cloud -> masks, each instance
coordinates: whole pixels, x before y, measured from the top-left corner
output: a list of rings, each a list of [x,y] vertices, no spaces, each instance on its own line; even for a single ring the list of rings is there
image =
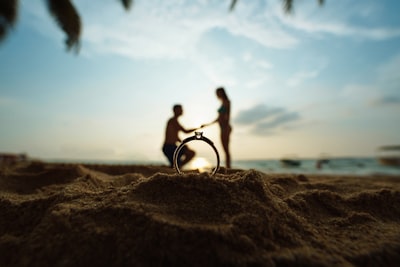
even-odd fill
[[[396,38],[400,37],[400,25],[392,27],[382,26],[376,25],[382,20],[382,13],[378,11],[382,8],[382,4],[371,2],[359,2],[355,4],[351,1],[341,1],[328,5],[327,3],[316,11],[311,4],[315,5],[315,1],[309,1],[310,3],[304,3],[295,6],[295,15],[291,16],[287,16],[281,13],[276,13],[283,24],[290,28],[313,34],[319,33],[324,34],[329,34],[341,37],[347,37],[374,40],[378,41]],[[359,20],[360,24],[355,23]],[[372,26],[371,22],[375,23]]]
[[[236,116],[235,121],[236,123],[244,125],[247,125],[259,122],[260,120],[267,119],[280,113],[284,112],[285,111],[281,108],[272,107],[268,107],[262,104],[260,104],[246,110],[243,110]]]
[[[138,1],[129,12],[125,12],[118,3],[111,1],[103,1],[99,4],[93,5],[92,1],[83,0],[77,2],[76,6],[83,21],[83,32],[82,37],[83,41],[82,52],[89,53],[96,53],[115,54],[143,59],[178,58],[186,57],[195,53],[196,45],[203,35],[216,28],[225,30],[237,38],[244,38],[270,48],[283,49],[291,48],[297,45],[298,40],[279,25],[274,22],[275,15],[264,13],[270,9],[257,3],[249,3],[243,0],[234,12],[229,12],[229,1],[177,0],[165,1],[159,0]],[[54,40],[60,41],[62,34],[57,28],[44,7],[28,2],[23,7],[26,12],[34,23],[33,27],[38,31]],[[272,2],[276,5],[282,5]]]
[[[384,96],[382,96],[375,99],[371,101],[371,105],[376,106],[396,106],[400,107],[400,96],[388,95]]]
[[[312,33],[325,33],[340,36],[358,37],[379,40],[400,37],[400,28],[374,27],[360,26],[350,22],[353,17],[357,16],[367,24],[377,8],[369,3],[365,4],[346,1],[333,3],[319,8],[315,1],[304,2],[295,6],[295,11],[294,15],[288,15],[283,12],[281,1],[272,0],[266,1],[239,1],[233,13],[228,11],[230,1],[180,0],[172,0],[168,1],[156,0],[138,1],[129,12],[125,12],[119,3],[112,1],[99,0],[100,4],[94,5],[92,0],[82,0],[75,3],[83,21],[83,53],[93,53],[116,54],[140,59],[179,58],[191,56],[196,53],[196,45],[202,36],[213,29],[220,28],[225,30],[237,38],[249,40],[267,48],[280,49],[293,49],[301,42],[294,30]],[[27,0],[22,7],[25,15],[29,15],[29,26],[54,39],[61,45],[60,39],[63,33],[57,28],[43,5],[39,5]],[[269,67],[268,62],[265,67]]]
[[[252,133],[259,135],[271,134],[280,128],[287,128],[293,125],[291,124],[299,120],[300,120],[300,115],[296,112],[291,112],[285,111],[284,113],[278,114],[269,120],[267,121],[263,121],[256,124],[252,131]]]
[[[328,22],[321,24],[315,22],[303,20],[298,19],[294,22],[288,23],[287,24],[296,29],[304,31],[310,33],[323,33],[335,35],[340,36],[356,37],[374,40],[378,41],[390,39],[400,37],[400,29],[378,28],[364,28],[366,27],[348,25],[341,23],[330,23]]]
[[[263,104],[259,104],[246,110],[240,111],[234,120],[235,124],[251,127],[251,133],[258,135],[262,135],[271,134],[293,125],[293,124],[301,119],[299,113],[286,110],[285,108],[279,107],[269,107]]]
[[[294,74],[294,76],[288,79],[287,84],[287,85],[291,87],[295,87],[301,84],[306,80],[314,78],[318,76],[319,72],[319,70],[315,70],[313,71],[300,71]]]

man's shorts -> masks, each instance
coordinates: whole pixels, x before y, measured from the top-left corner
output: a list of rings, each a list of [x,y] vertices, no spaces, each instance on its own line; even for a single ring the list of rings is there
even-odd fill
[[[175,144],[164,144],[162,150],[164,154],[168,159],[170,164],[170,167],[173,167],[174,163],[173,162],[173,156],[175,151],[177,147]],[[180,164],[180,159],[182,156],[182,155],[186,153],[187,147],[185,146],[184,145],[180,151],[178,158],[178,164]]]

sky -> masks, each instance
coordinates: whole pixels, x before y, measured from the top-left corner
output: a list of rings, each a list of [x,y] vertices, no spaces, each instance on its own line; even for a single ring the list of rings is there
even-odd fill
[[[233,128],[230,145],[233,161],[245,159],[277,159],[288,156],[315,158],[325,154],[334,157],[375,156],[379,146],[400,144],[400,3],[396,0],[340,0],[326,0],[322,7],[315,1],[294,0],[294,11],[290,14],[285,13],[280,0],[239,0],[233,12],[229,12],[230,0],[136,0],[130,11],[125,11],[119,1],[99,0],[94,4],[92,0],[73,0],[82,19],[83,27],[79,54],[66,51],[64,34],[57,26],[48,12],[44,1],[20,0],[18,21],[0,47],[0,152],[26,153],[31,157],[45,159],[98,160],[167,162],[161,151],[166,122],[172,115],[172,105],[182,103],[184,112],[179,122],[187,129],[215,120],[220,103],[215,94],[215,88],[224,86],[231,101],[231,123]],[[213,141],[223,157],[218,126],[214,125],[203,129],[204,135]],[[182,139],[191,135],[180,134]]]

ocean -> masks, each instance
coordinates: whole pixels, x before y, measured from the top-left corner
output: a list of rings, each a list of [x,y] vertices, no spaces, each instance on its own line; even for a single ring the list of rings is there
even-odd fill
[[[395,167],[382,165],[376,158],[330,158],[318,166],[318,159],[296,159],[295,162],[288,162],[294,164],[284,164],[279,160],[246,160],[234,161],[232,165],[234,168],[249,169],[254,169],[268,173],[291,173],[314,174],[354,175],[374,175],[378,174],[389,175],[400,175],[400,166]]]
[[[248,170],[249,169],[253,169],[267,173],[282,173],[305,174],[322,174],[362,176],[371,175],[387,175],[400,176],[400,166],[395,167],[382,165],[377,159],[372,157],[368,158],[355,158],[330,158],[318,167],[318,159],[307,159],[295,158],[297,166],[284,164],[279,159],[251,160],[237,160],[232,162],[232,168]],[[139,165],[166,165],[167,161],[132,161],[126,160],[122,161],[104,160],[56,160],[45,160],[49,162],[64,162],[88,164],[101,164],[124,165],[136,164]],[[225,163],[222,161],[221,166]]]

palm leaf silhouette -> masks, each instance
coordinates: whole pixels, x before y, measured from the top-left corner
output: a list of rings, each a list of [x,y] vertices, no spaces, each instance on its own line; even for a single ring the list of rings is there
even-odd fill
[[[293,0],[282,0],[283,2],[283,6],[285,11],[288,13],[292,12],[293,8]],[[237,0],[232,0],[231,3],[230,7],[230,11],[233,11],[237,3]],[[324,0],[317,0],[320,6],[324,4]]]
[[[76,9],[70,0],[47,0],[47,3],[50,14],[54,17],[55,20],[62,30],[66,33],[67,37],[66,41],[67,49],[75,48],[75,51],[78,52],[80,45],[79,40],[81,32],[82,26],[81,20],[79,15]],[[125,9],[129,9],[132,3],[132,0],[121,0],[122,3]]]
[[[65,42],[68,50],[74,49],[78,52],[80,44],[79,43],[82,30],[82,25],[80,15],[70,0],[45,0],[50,13],[60,28],[64,31],[67,36]],[[9,31],[16,23],[18,10],[18,0],[0,0],[0,42],[5,39]],[[293,10],[293,0],[282,0],[284,10],[289,13]],[[120,0],[123,6],[126,10],[130,9],[133,3],[133,0]],[[229,9],[231,11],[234,10],[238,0],[232,0]],[[317,0],[319,5],[323,5],[325,1],[323,0]]]
[[[121,0],[123,5],[126,10],[130,9],[130,8],[132,4],[133,0]]]
[[[283,5],[284,9],[287,13],[291,13],[293,10],[293,0],[283,0]],[[324,4],[325,0],[317,0],[318,3],[321,7]]]
[[[1,0],[0,3],[0,41],[2,41],[6,36],[8,32],[14,25],[16,21],[17,17],[18,4],[17,0]]]
[[[230,11],[233,11],[236,5],[237,1],[238,0],[232,0],[231,3],[230,7]]]
[[[47,3],[50,14],[53,16],[57,23],[60,27],[66,34],[67,38],[65,42],[68,50],[74,47],[78,52],[79,48],[79,39],[81,31],[82,26],[80,17],[77,11],[73,5],[69,0],[47,0]]]
[[[77,52],[79,49],[79,41],[82,30],[82,25],[79,13],[70,0],[46,0],[46,2],[49,12],[55,20],[57,24],[65,33],[67,37],[65,42],[68,50],[74,48]],[[16,23],[18,10],[18,0],[0,0],[0,42],[4,40],[10,30]],[[120,0],[124,8],[127,10],[131,7],[133,0]]]

